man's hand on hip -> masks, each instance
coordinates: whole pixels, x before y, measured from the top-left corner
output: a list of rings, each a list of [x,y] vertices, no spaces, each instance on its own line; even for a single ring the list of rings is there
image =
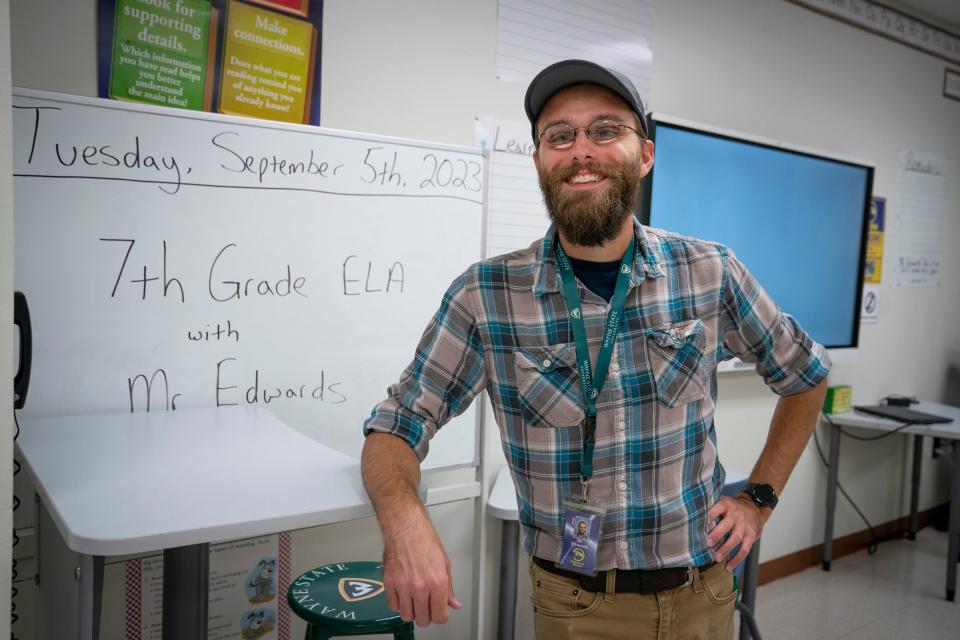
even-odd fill
[[[726,570],[732,572],[749,553],[754,543],[759,539],[763,526],[770,514],[770,509],[761,509],[748,498],[741,497],[736,499],[723,496],[711,508],[708,513],[708,521],[712,523],[720,519],[708,534],[708,544],[715,549],[715,558],[717,562],[725,562]],[[739,544],[740,548],[732,558],[726,559]]]
[[[462,605],[454,595],[449,561],[441,542],[429,520],[421,513],[411,514],[407,528],[385,540],[384,559],[384,582],[389,608],[399,611],[402,621],[416,621],[417,626],[426,626],[432,623],[441,624],[447,622],[449,615],[448,606],[454,609],[460,609]]]

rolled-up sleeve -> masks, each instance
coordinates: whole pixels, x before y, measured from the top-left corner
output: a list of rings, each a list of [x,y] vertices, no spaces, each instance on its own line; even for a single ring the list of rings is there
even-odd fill
[[[724,249],[724,279],[721,300],[720,332],[725,350],[745,361],[755,363],[758,373],[772,390],[780,395],[792,395],[813,387],[827,377],[831,363],[825,348],[810,337],[794,318],[780,309],[741,262],[728,250]]]
[[[420,340],[413,361],[406,367],[398,382],[387,388],[387,397],[375,407],[363,426],[364,436],[374,432],[390,433],[402,438],[409,444],[421,461],[427,456],[430,440],[443,425],[466,409],[485,384],[484,363],[484,349],[477,326],[476,317],[469,303],[469,295],[462,276],[453,282],[445,294],[440,307],[429,323]]]

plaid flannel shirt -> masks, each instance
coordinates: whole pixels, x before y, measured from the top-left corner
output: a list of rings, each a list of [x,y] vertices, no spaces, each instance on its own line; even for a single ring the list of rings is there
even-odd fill
[[[637,225],[637,249],[624,316],[605,384],[597,400],[597,431],[590,499],[606,507],[597,568],[643,569],[704,564],[713,560],[707,541],[707,510],[720,496],[725,474],[718,458],[714,421],[717,362],[736,356],[753,363],[769,388],[783,396],[808,390],[827,376],[830,362],[824,348],[811,340],[791,316],[782,312],[729,250],[723,246]],[[453,282],[421,340],[414,359],[365,423],[364,432],[387,432],[405,439],[422,461],[430,440],[448,419],[462,412],[482,389],[488,392],[517,491],[525,549],[541,558],[559,559],[565,499],[579,496],[585,406],[578,377],[573,335],[554,255],[554,232],[527,248],[475,264]],[[580,284],[581,305],[592,359],[595,363],[609,304]]]

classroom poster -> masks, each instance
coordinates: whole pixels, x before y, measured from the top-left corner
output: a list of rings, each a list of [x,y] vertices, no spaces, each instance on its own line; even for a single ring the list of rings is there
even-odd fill
[[[311,79],[311,61],[315,54],[316,32],[311,23],[234,0],[229,0],[218,110],[223,113],[243,115],[295,123],[305,122],[309,112],[309,87]]]
[[[864,275],[864,284],[861,299],[861,306],[860,321],[864,324],[874,324],[878,322],[879,318],[880,286],[882,271],[884,238],[886,223],[886,199],[881,197],[873,197],[871,203],[865,256]]]
[[[291,613],[286,601],[286,589],[291,580],[291,533],[280,534],[218,544],[210,546],[208,609],[208,640],[290,640]],[[163,559],[161,555],[147,558],[127,561],[124,568],[125,611],[124,616],[124,640],[162,640],[162,597]]]
[[[203,0],[168,0],[160,2],[145,0],[117,0],[109,92],[109,97],[196,110],[208,109],[210,105],[212,85],[208,81],[208,71],[213,54],[212,40],[210,39],[211,5]]]
[[[210,111],[297,123],[320,124],[320,67],[323,0],[98,0],[98,96],[186,109]]]
[[[620,71],[633,81],[647,109],[652,109],[653,83],[653,44],[655,33],[656,3],[652,0],[633,0],[626,2],[615,0],[594,0],[590,2],[543,2],[539,0],[497,0],[496,75],[499,80],[526,85],[546,65],[566,59],[586,59]]]
[[[250,0],[250,2],[264,6],[281,10],[304,17],[309,17],[309,0]]]
[[[475,144],[488,152],[489,163],[486,224],[484,242],[484,255],[488,257],[502,254],[529,246],[534,241],[542,237],[549,227],[549,221],[532,156],[534,147],[529,123],[491,118],[478,118],[475,122]]]
[[[881,283],[886,212],[886,199],[881,197],[874,197],[871,202],[865,262],[864,279],[864,284],[877,284]]]
[[[861,310],[860,321],[864,324],[876,324],[879,319],[880,285],[870,284],[872,285],[864,285],[861,303]]]
[[[902,148],[897,155],[896,192],[895,205],[890,227],[893,232],[892,260],[893,280],[897,287],[937,287],[941,285],[944,248],[944,234],[947,204],[948,176],[952,176],[950,160],[944,155]]]
[[[210,575],[208,625],[208,640],[234,640],[239,637],[245,640],[289,640],[289,626],[281,636],[280,625],[281,605],[286,611],[285,585],[289,583],[289,576],[280,577],[281,562],[279,536],[267,536],[210,546]],[[287,575],[289,573],[289,547],[286,556]]]

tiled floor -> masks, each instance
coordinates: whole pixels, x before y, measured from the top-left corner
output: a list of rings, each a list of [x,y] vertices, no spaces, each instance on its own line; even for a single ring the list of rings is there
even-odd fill
[[[756,617],[763,640],[893,640],[960,639],[960,602],[946,602],[945,594],[947,534],[928,527],[918,533],[917,541],[899,540],[882,543],[876,554],[870,555],[864,550],[833,561],[830,573],[815,567],[760,587],[757,594]]]

